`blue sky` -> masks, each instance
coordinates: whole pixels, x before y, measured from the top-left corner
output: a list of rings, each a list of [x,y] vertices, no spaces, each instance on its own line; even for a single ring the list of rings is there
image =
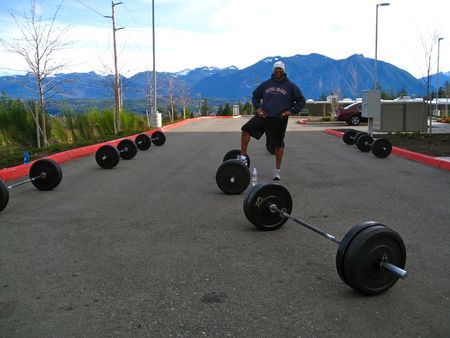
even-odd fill
[[[311,1],[289,0],[155,0],[156,48],[156,67],[158,71],[180,71],[202,66],[221,67],[235,66],[242,69],[249,66],[266,57],[318,53],[337,59],[343,59],[353,54],[362,54],[367,57],[374,57],[375,43],[375,22],[376,4],[382,1],[364,0],[319,0]],[[444,37],[440,45],[440,71],[450,72],[450,5],[448,0],[391,0],[389,6],[379,8],[378,59],[391,63],[406,70],[416,77],[426,76],[426,54],[424,45],[430,49],[433,35]],[[111,0],[64,0],[56,21],[59,27],[72,26],[65,38],[73,42],[65,52],[57,56],[70,64],[64,71],[108,73],[113,69],[111,20],[103,17],[111,14]],[[122,0],[122,4],[116,6],[116,26],[126,28],[117,32],[120,72],[126,76],[152,68],[151,0]],[[0,0],[0,25],[2,29],[1,40],[10,41],[21,36],[11,13],[19,17],[30,10],[31,0]],[[0,75],[26,72],[28,68],[19,55],[8,53],[2,45],[0,51]],[[37,11],[44,18],[51,18],[61,0],[36,0]],[[437,44],[433,44],[432,56],[432,74],[437,70]]]

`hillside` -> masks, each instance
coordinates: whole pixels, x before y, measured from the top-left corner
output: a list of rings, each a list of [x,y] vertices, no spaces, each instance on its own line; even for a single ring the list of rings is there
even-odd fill
[[[353,55],[345,59],[337,60],[318,54],[311,54],[286,57],[277,56],[265,58],[246,68],[240,69],[229,67],[225,69],[204,67],[172,73],[162,72],[157,72],[158,96],[166,96],[169,79],[174,81],[176,94],[179,95],[180,88],[184,88],[193,99],[200,95],[204,98],[216,98],[245,101],[249,99],[254,88],[263,80],[267,79],[272,70],[272,65],[275,60],[283,60],[286,65],[288,77],[300,86],[306,98],[318,100],[321,95],[328,95],[333,92],[339,92],[341,98],[348,97],[353,99],[361,96],[363,90],[373,88],[373,66],[374,60],[360,55]],[[52,98],[58,100],[112,100],[112,76],[99,75],[94,72],[81,73],[58,74],[52,80],[61,82],[60,90]],[[423,96],[425,92],[425,79],[417,79],[407,72],[391,64],[378,60],[378,79],[383,90],[395,94],[400,91],[404,91],[411,96]],[[37,98],[32,89],[35,84],[32,74],[25,75],[7,76],[0,77],[0,92],[10,97],[26,99]],[[152,77],[152,72],[142,72],[128,78],[121,77],[124,100],[145,100]],[[441,73],[439,78],[441,85],[450,79],[450,75]],[[435,80],[433,76],[430,90],[434,90]]]

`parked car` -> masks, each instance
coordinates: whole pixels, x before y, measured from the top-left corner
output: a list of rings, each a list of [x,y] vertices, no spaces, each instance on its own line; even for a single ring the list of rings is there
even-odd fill
[[[360,124],[360,122],[367,122],[367,118],[361,116],[361,111],[362,103],[360,102],[355,102],[343,108],[337,108],[335,112],[334,113],[335,118],[339,121],[345,121],[347,124],[355,126]]]

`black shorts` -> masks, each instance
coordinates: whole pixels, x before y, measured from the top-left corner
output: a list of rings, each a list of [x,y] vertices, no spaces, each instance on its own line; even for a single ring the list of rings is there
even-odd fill
[[[268,140],[275,148],[279,148],[284,146],[284,140],[285,134],[287,127],[288,122],[288,118],[265,118],[257,116],[254,116],[246,123],[240,129],[247,132],[253,137],[259,140],[265,132]]]

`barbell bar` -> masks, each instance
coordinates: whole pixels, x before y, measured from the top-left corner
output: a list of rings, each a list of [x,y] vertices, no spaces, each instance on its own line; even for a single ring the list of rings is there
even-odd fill
[[[99,148],[96,152],[95,157],[97,164],[104,169],[111,169],[115,167],[119,162],[120,158],[125,160],[129,160],[135,157],[137,153],[137,146],[132,140],[125,139],[118,143],[117,148],[116,148],[111,145],[104,145]]]
[[[382,224],[374,221],[367,221],[353,226],[344,236],[341,240],[323,230],[292,215],[292,199],[288,190],[281,185],[266,183],[261,183],[251,188],[245,196],[243,207],[246,218],[260,230],[275,230],[280,228],[287,220],[291,220],[309,229],[327,239],[339,245],[336,257],[336,266],[338,274],[345,283],[354,289],[364,294],[371,295],[381,294],[393,286],[398,280],[406,278],[408,272],[404,269],[406,262],[406,249],[403,241],[398,233]]]
[[[31,166],[29,172],[29,178],[25,180],[17,182],[8,186],[0,179],[0,211],[2,211],[7,205],[9,201],[9,190],[27,183],[32,183],[37,189],[45,191],[51,190],[57,187],[60,183],[62,179],[62,172],[61,168],[59,164],[53,160],[49,159],[41,159],[34,162]]]

